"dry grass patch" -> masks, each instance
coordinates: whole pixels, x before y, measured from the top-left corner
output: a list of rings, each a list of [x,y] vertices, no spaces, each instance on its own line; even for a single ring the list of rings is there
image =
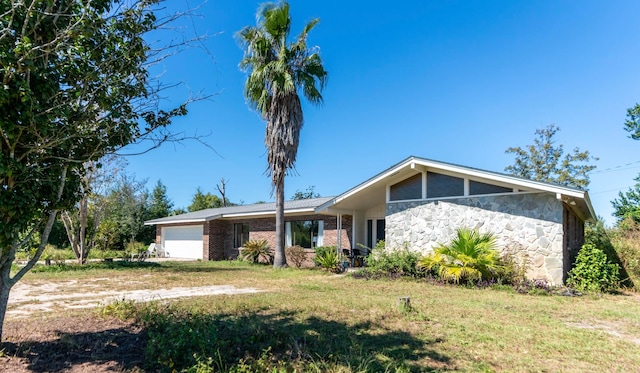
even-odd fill
[[[369,371],[505,371],[514,372],[547,371],[581,372],[588,371],[634,371],[640,358],[637,341],[640,337],[640,308],[637,296],[610,295],[574,297],[523,295],[509,290],[475,289],[408,281],[357,280],[347,276],[336,276],[317,271],[291,269],[281,270],[234,262],[177,262],[150,269],[94,272],[95,278],[110,278],[107,286],[115,288],[120,284],[141,288],[216,285],[220,284],[259,288],[268,292],[246,295],[196,297],[144,305],[117,305],[111,308],[130,307],[130,312],[122,313],[144,329],[152,346],[145,358],[151,371],[166,368],[172,360],[178,370],[196,365],[213,367],[218,371],[232,371],[244,366],[251,372],[281,368],[286,370],[344,372]],[[48,278],[46,274],[29,274],[24,283],[62,282],[73,280],[74,272],[66,277],[60,274]],[[399,307],[398,299],[410,296],[411,309]]]

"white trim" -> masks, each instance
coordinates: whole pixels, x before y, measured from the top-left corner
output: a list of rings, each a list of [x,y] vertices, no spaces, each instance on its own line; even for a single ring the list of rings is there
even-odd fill
[[[143,224],[147,226],[156,225],[165,225],[174,224],[195,223],[203,223],[207,221],[207,220],[203,218],[198,218],[200,219],[193,219],[175,220],[163,222],[146,222]]]
[[[210,220],[218,218],[228,218],[247,217],[256,216],[275,215],[275,211],[262,211],[264,212],[245,213],[241,213],[225,214],[217,216]],[[295,209],[285,210],[285,216],[292,214],[303,213],[315,213],[315,208],[303,208],[301,209]]]

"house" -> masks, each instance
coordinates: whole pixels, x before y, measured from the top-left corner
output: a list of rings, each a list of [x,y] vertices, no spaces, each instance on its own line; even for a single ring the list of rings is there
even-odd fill
[[[372,248],[380,240],[385,240],[388,250],[405,246],[427,253],[437,244],[450,242],[457,228],[466,227],[494,233],[503,252],[510,252],[518,259],[527,261],[528,277],[545,279],[553,284],[562,284],[584,240],[584,222],[596,218],[587,192],[578,189],[412,156],[398,163],[338,196],[285,202],[286,245],[298,245],[309,248],[324,245],[335,245],[341,248],[356,248],[361,244]],[[238,249],[246,239],[265,239],[273,246],[275,242],[275,203],[211,209],[149,221],[144,224],[157,225],[157,238],[172,255],[212,260],[224,259],[238,254]]]

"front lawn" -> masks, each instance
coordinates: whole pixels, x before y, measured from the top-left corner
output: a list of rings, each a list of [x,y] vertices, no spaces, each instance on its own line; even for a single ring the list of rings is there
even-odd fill
[[[589,295],[577,297],[523,295],[507,289],[476,289],[419,282],[353,279],[349,276],[328,274],[320,271],[290,269],[279,270],[236,262],[166,262],[156,266],[126,269],[94,269],[82,272],[31,273],[22,280],[28,283],[61,282],[82,277],[84,285],[92,278],[109,278],[108,288],[159,288],[224,284],[240,287],[253,287],[266,291],[258,294],[202,297],[135,305],[125,301],[102,308],[92,316],[98,324],[105,317],[120,317],[133,322],[143,330],[144,360],[135,369],[177,371],[190,368],[201,371],[316,371],[320,372],[411,371],[550,371],[576,372],[593,371],[634,371],[640,358],[640,303],[637,295]],[[399,298],[410,296],[410,307],[401,306]],[[49,316],[49,322],[55,323],[55,316]]]

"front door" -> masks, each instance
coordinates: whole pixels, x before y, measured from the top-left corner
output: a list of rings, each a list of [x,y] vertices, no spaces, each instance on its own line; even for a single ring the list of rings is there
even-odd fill
[[[376,246],[377,242],[385,240],[385,219],[367,219],[367,247],[372,248]]]

